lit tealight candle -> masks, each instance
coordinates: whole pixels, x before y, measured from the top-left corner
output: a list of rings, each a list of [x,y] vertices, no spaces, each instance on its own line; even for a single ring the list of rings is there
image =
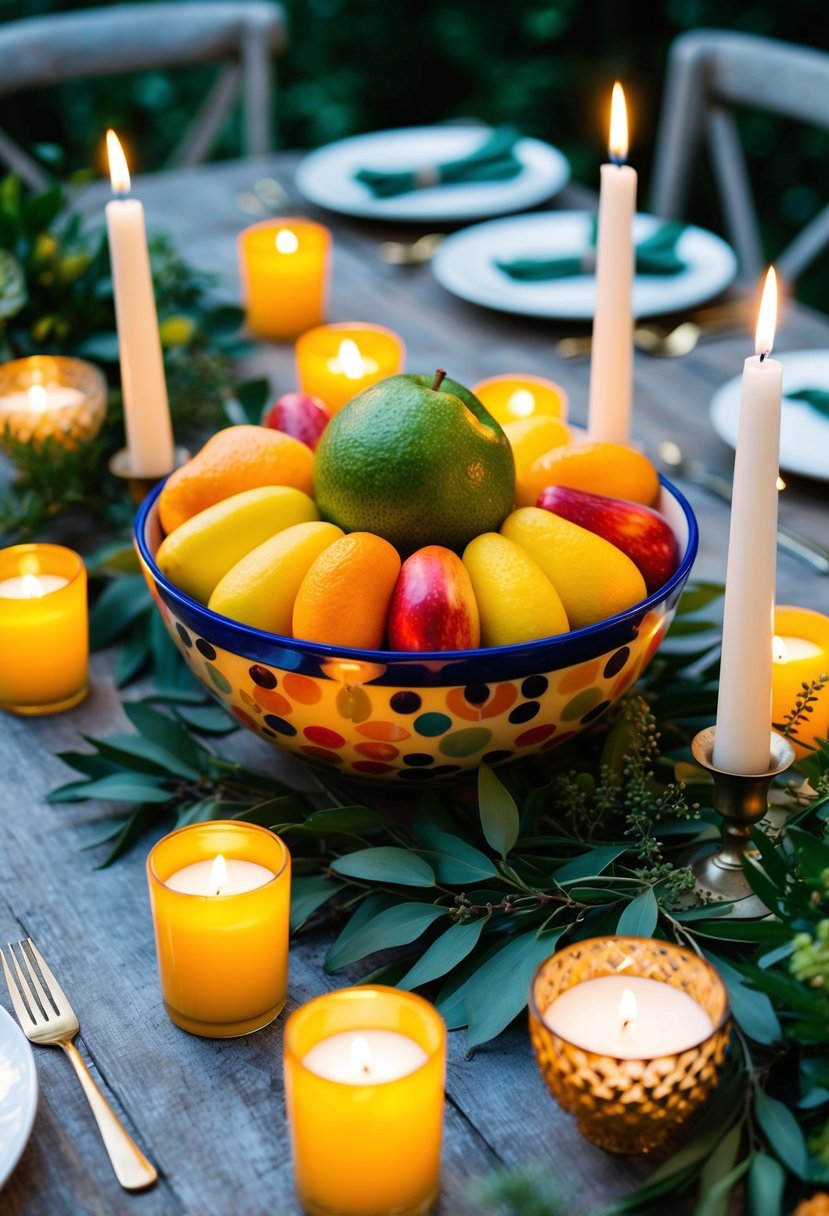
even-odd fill
[[[106,409],[106,382],[101,370],[84,361],[64,356],[45,356],[37,355],[13,361],[0,367],[0,444],[6,436],[20,442],[39,444],[47,439],[53,439],[63,447],[72,448],[98,434]]]
[[[185,827],[160,840],[148,856],[147,869],[163,1000],[170,1019],[185,1030],[208,1037],[234,1037],[260,1028],[276,1018],[287,998],[290,885],[290,854],[280,838],[264,828],[236,821],[214,821]]]
[[[596,295],[591,354],[588,433],[591,440],[623,444],[629,442],[632,389],[633,316],[632,311],[632,291],[634,272],[633,220],[636,206],[637,174],[626,162],[628,153],[628,129],[625,99],[620,85],[615,83],[612,96],[609,147],[610,162],[601,166],[601,176],[596,254]]]
[[[402,338],[381,326],[349,324],[337,324],[318,327],[303,333],[296,343],[297,374],[301,390],[308,395],[320,397],[332,411],[337,411],[366,387],[403,370],[405,354]]]
[[[324,1216],[386,1216],[391,1212],[412,1216],[429,1211],[438,1191],[446,1046],[445,1024],[431,1005],[414,994],[379,986],[366,986],[335,991],[315,999],[294,1012],[286,1023],[284,1054],[286,1099],[291,1135],[296,1188],[303,1209]]]
[[[772,645],[772,722],[781,729],[805,691],[804,686],[829,676],[829,617],[815,611],[791,606],[777,606],[774,613],[774,635]],[[829,682],[815,694],[810,713],[804,716],[789,737],[800,759],[816,746],[817,740],[829,738]]]
[[[568,398],[565,390],[554,382],[530,375],[500,375],[480,381],[471,390],[496,420],[502,424],[531,417],[548,416],[567,421]]]
[[[544,1013],[544,1021],[554,1033],[585,1050],[622,1059],[655,1058],[688,1050],[710,1035],[713,1029],[711,1019],[698,1003],[682,990],[658,981],[640,977],[619,975],[592,979],[576,985],[561,995]]]
[[[238,254],[242,291],[249,329],[258,336],[276,340],[292,339],[324,320],[330,274],[331,234],[323,225],[303,218],[282,218],[262,222],[244,230],[238,238]]]
[[[88,623],[86,571],[80,556],[61,546],[42,544],[28,544],[0,550],[0,708],[27,715],[47,714],[71,708],[86,696],[88,667]]]

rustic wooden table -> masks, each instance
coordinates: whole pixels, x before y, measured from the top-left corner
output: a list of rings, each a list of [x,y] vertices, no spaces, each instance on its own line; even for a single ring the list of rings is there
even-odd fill
[[[0,723],[0,943],[32,935],[61,980],[81,1019],[80,1047],[110,1099],[162,1175],[154,1190],[130,1197],[118,1187],[77,1081],[61,1052],[35,1049],[41,1089],[33,1135],[18,1167],[0,1194],[1,1216],[176,1216],[252,1216],[296,1213],[281,1078],[282,1019],[256,1036],[226,1042],[193,1038],[174,1027],[163,1012],[157,980],[142,847],[107,871],[96,871],[97,854],[82,850],[88,826],[104,814],[102,808],[46,805],[45,794],[70,776],[54,753],[83,746],[82,736],[127,728],[112,679],[113,653],[93,657],[91,696],[74,712],[44,720],[3,717]],[[536,1072],[523,1023],[466,1060],[463,1033],[451,1034],[440,1213],[457,1216],[478,1211],[469,1185],[500,1166],[534,1166],[552,1170],[574,1216],[588,1215],[631,1189],[650,1170],[647,1162],[613,1157],[588,1145],[550,1100]],[[460,302],[438,287],[428,267],[394,268],[377,259],[378,244],[389,236],[418,235],[327,216],[336,238],[330,319],[385,322],[406,337],[409,369],[427,371],[441,365],[463,383],[496,373],[521,370],[549,376],[567,386],[576,422],[585,420],[589,366],[556,358],[554,344],[568,328],[495,314]],[[191,263],[218,274],[225,297],[238,300],[234,235],[250,221],[236,201],[260,177],[275,177],[290,193],[295,156],[280,156],[140,178],[135,191],[145,202],[150,227],[166,230]],[[739,372],[752,343],[744,332],[705,341],[691,356],[672,362],[636,354],[635,432],[652,454],[663,438],[674,439],[687,454],[729,474],[732,455],[711,430],[706,406],[717,385]],[[703,491],[683,486],[697,511],[703,539],[695,576],[723,579],[727,539],[727,507]],[[827,486],[793,481],[782,497],[780,520],[825,543]],[[322,973],[326,935],[303,937],[292,950],[289,1009],[337,983]],[[829,583],[783,553],[779,556],[779,600],[828,609]],[[791,304],[785,312],[777,346],[785,367],[785,349],[829,347],[829,319]],[[250,361],[249,372],[268,375],[275,394],[295,386],[291,347],[267,346]],[[286,776],[292,767],[240,731],[220,744],[228,752]],[[107,194],[97,186],[81,200],[84,208],[95,212]]]

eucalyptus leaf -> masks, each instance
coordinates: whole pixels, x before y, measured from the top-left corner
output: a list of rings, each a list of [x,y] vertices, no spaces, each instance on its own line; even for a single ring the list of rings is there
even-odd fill
[[[342,889],[341,885],[323,876],[314,875],[306,878],[293,879],[291,887],[290,918],[290,927],[292,932],[296,931],[310,919],[312,915]]]
[[[556,870],[555,875],[556,882],[561,885],[600,875],[617,859],[627,851],[627,846],[597,846],[586,851],[579,856],[572,859]]]
[[[649,887],[629,903],[622,912],[617,925],[617,933],[624,935],[651,937],[659,919],[659,906],[653,888]]]
[[[479,769],[478,786],[479,812],[483,834],[489,845],[504,858],[514,847],[519,835],[519,814],[515,800],[501,780],[487,764],[482,763]]]
[[[191,737],[184,728],[167,714],[138,701],[126,701],[123,706],[127,718],[143,738],[175,756],[193,772],[197,775],[205,770],[204,759],[207,754]]]
[[[98,868],[102,869],[108,867],[131,847],[135,842],[151,825],[155,817],[154,807],[140,804],[132,813],[114,843],[110,851]]]
[[[739,971],[721,958],[708,958],[718,971],[726,985],[733,1016],[744,1032],[755,1041],[764,1045],[774,1044],[782,1038],[781,1026],[769,999],[764,993],[758,992],[748,987]]]
[[[464,887],[470,884],[476,884],[499,875],[498,869],[494,862],[482,852],[458,837],[448,833],[432,832],[430,836],[430,847],[423,850],[423,854],[433,868],[438,881],[445,884]]]
[[[381,883],[419,887],[433,887],[436,881],[435,873],[426,860],[409,850],[394,846],[380,846],[359,850],[331,861],[331,869],[344,876]]]
[[[246,822],[270,829],[277,823],[293,822],[297,823],[302,821],[303,815],[303,805],[300,799],[291,794],[287,794],[262,802],[237,813],[234,817]]]
[[[507,942],[467,983],[464,994],[468,1021],[467,1048],[471,1050],[497,1036],[526,1007],[530,981],[540,963],[554,952],[557,943],[564,929],[547,930],[540,935],[536,932],[527,932]]]
[[[313,812],[304,822],[303,827],[319,835],[334,833],[360,835],[377,827],[382,821],[378,813],[364,806],[357,805],[351,806],[335,807]]]
[[[93,799],[105,801],[119,801],[137,803],[161,803],[168,802],[172,796],[170,790],[164,788],[164,779],[150,774],[114,773],[98,779],[59,788],[47,795],[47,802],[83,801]]]
[[[399,987],[410,990],[422,986],[442,977],[452,970],[468,956],[477,944],[488,917],[483,918],[463,924],[453,924],[438,938],[432,943],[409,971],[398,982]]]
[[[201,774],[200,768],[179,757],[174,751],[140,735],[118,734],[96,741],[100,754],[124,765],[124,767],[140,769],[162,775],[173,775],[192,780],[198,780]]]
[[[785,1167],[802,1179],[809,1179],[809,1164],[808,1153],[804,1136],[795,1116],[787,1106],[761,1089],[757,1089],[754,1100],[754,1110],[757,1121],[765,1136],[768,1144]]]
[[[709,1190],[704,1191],[699,1202],[694,1210],[693,1216],[727,1216],[731,1193],[735,1185],[749,1169],[751,1162],[750,1155],[735,1166],[713,1184]]]
[[[116,662],[115,675],[115,683],[117,688],[122,688],[136,678],[147,664],[150,656],[149,640],[145,623],[140,617],[130,630],[124,643],[119,651]]]
[[[8,250],[0,249],[0,319],[4,320],[16,316],[26,304],[28,296],[24,273],[18,261]]]
[[[110,581],[99,596],[90,613],[90,643],[93,650],[101,649],[115,640],[142,614],[151,610],[151,599],[142,575],[124,575]]]
[[[729,1186],[724,1192],[720,1184],[731,1178],[737,1158],[743,1133],[742,1123],[738,1123],[721,1139],[705,1162],[700,1175],[699,1199],[694,1209],[693,1216],[727,1216]]]
[[[181,705],[176,708],[176,716],[189,728],[203,734],[216,735],[226,735],[239,729],[238,724],[221,705],[214,703],[193,706]]]
[[[325,968],[328,972],[339,970],[379,950],[407,945],[421,936],[429,927],[448,913],[447,908],[428,903],[409,902],[379,909],[369,920],[365,918],[365,903],[355,914],[328,951],[325,960]]]
[[[753,1155],[748,1174],[746,1190],[747,1216],[782,1216],[784,1191],[786,1183],[786,1173],[779,1163],[772,1157],[762,1152],[758,1152]]]

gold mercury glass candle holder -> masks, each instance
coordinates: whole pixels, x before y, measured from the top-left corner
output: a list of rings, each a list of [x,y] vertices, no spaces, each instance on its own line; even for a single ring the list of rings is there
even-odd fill
[[[730,1013],[725,985],[713,967],[689,949],[648,938],[612,937],[590,939],[563,949],[541,964],[531,984],[529,1006],[530,1033],[538,1067],[550,1092],[561,1107],[575,1118],[580,1131],[590,1142],[613,1152],[631,1154],[646,1152],[660,1145],[702,1105],[717,1083],[728,1043]],[[622,1058],[580,1048],[552,1030],[543,1016],[563,993],[585,981],[619,975],[655,980],[682,990],[709,1016],[713,1029],[704,1039],[676,1053],[652,1058]]]
[[[107,385],[103,372],[97,367],[80,359],[57,355],[35,355],[13,361],[0,366],[0,447],[9,438],[36,446],[51,438],[67,449],[73,449],[93,439],[101,428],[107,408]]]

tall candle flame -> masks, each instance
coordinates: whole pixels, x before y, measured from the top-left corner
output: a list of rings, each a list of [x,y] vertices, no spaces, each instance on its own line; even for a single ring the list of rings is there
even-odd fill
[[[620,83],[616,82],[613,87],[611,105],[609,152],[611,160],[617,164],[623,164],[627,160],[629,144],[627,111],[624,93]]]
[[[209,883],[209,894],[216,895],[222,895],[228,883],[228,874],[226,861],[223,855],[219,854],[215,858],[211,867]]]
[[[787,648],[785,643],[780,636],[774,635],[772,639],[772,652],[773,662],[778,663],[785,663],[787,656]]]
[[[631,989],[625,988],[622,993],[619,1010],[619,1018],[623,1032],[636,1021],[638,1010],[635,995]]]
[[[372,1054],[370,1045],[362,1035],[356,1035],[352,1041],[350,1047],[350,1063],[355,1070],[365,1074],[369,1074],[371,1070],[372,1060]]]
[[[113,192],[120,194],[129,193],[131,184],[129,171],[124,153],[118,137],[113,130],[109,129],[106,134],[107,151],[111,182]]]
[[[761,300],[757,323],[755,341],[755,352],[762,358],[770,354],[774,343],[777,312],[777,302],[778,296],[776,275],[772,265],[767,272]]]

